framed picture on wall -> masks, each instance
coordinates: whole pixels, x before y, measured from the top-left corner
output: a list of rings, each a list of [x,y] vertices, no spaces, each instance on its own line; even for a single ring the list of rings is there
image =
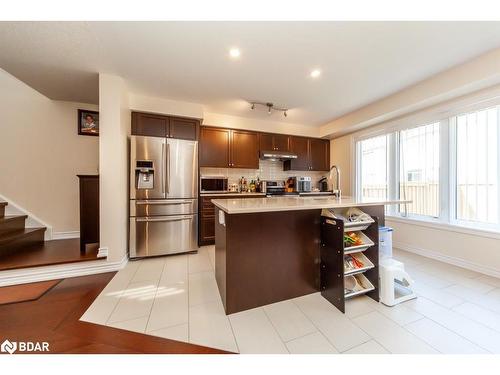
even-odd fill
[[[80,135],[99,136],[99,112],[80,109],[78,109],[78,134]]]

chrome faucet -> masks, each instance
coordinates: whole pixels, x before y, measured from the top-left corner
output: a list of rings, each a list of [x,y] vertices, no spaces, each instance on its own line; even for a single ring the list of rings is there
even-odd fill
[[[333,185],[332,187],[334,196],[340,199],[341,198],[340,181],[340,170],[337,165],[333,165],[330,169],[329,174],[329,178],[331,181],[332,177],[332,172],[334,168],[336,171],[336,189],[333,189]]]

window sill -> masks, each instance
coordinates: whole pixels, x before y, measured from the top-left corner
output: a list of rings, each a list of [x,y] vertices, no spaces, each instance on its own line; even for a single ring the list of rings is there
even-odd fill
[[[386,220],[395,222],[399,223],[410,224],[428,228],[432,229],[445,230],[451,232],[483,237],[492,239],[496,239],[500,240],[500,232],[498,231],[481,229],[449,224],[436,221],[436,220],[420,218],[406,218],[399,216],[386,215]]]

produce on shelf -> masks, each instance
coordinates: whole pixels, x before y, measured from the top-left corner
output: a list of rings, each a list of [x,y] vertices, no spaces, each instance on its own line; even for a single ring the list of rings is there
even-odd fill
[[[360,237],[356,232],[346,232],[344,235],[344,246],[347,247],[363,245],[362,239]]]

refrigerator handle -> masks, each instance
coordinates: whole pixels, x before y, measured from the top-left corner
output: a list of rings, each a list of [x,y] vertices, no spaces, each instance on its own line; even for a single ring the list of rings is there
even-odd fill
[[[165,144],[166,143],[162,142],[162,149],[161,162],[161,166],[162,174],[163,174],[161,183],[162,185],[162,194],[165,194],[165,154]]]
[[[167,162],[166,166],[167,174],[167,194],[170,193],[170,168],[169,164],[170,160],[170,145],[167,139]]]
[[[162,222],[177,221],[192,220],[194,219],[194,215],[189,215],[191,216],[174,216],[154,217],[139,217],[134,220],[137,222]]]

